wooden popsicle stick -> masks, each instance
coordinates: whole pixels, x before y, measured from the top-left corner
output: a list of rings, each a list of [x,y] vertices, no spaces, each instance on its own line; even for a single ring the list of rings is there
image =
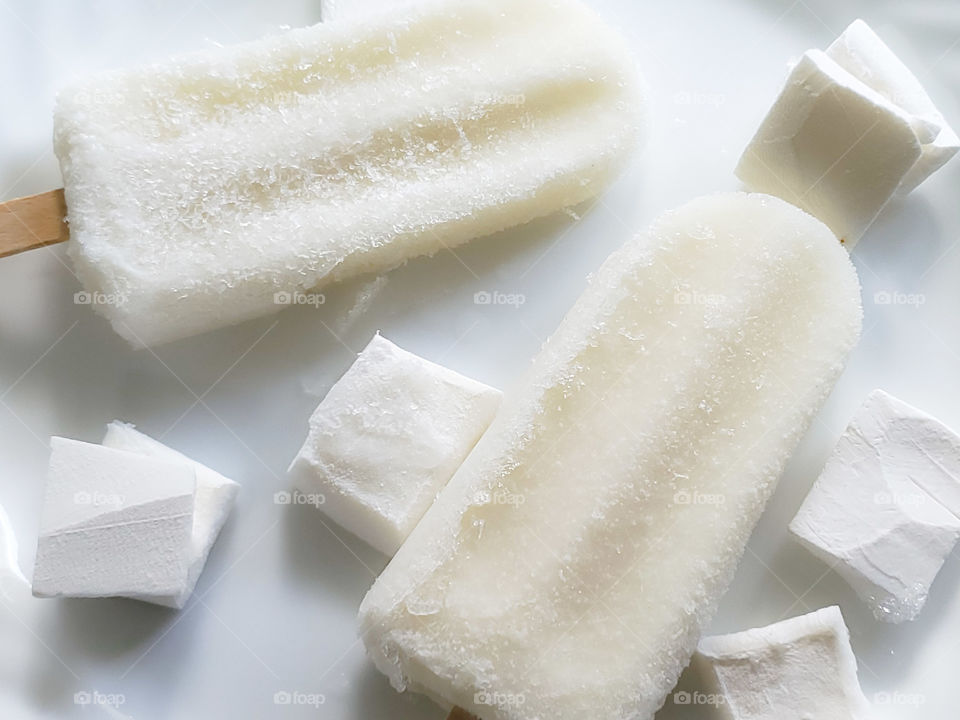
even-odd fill
[[[65,221],[66,207],[63,190],[58,189],[40,194],[16,199],[0,204],[0,258],[28,250],[65,241],[69,238],[68,226]]]
[[[475,716],[462,709],[458,707],[454,707],[447,719],[448,720],[478,720]]]

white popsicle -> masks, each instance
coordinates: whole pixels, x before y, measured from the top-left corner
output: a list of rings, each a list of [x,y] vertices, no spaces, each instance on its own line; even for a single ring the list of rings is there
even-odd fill
[[[667,215],[608,259],[535,360],[518,390],[508,394],[492,425],[364,599],[358,617],[368,653],[397,689],[426,692],[444,705],[457,705],[488,720],[651,718],[675,683],[732,576],[750,534],[789,455],[832,386],[860,332],[859,282],[845,251],[823,223],[773,196],[732,193],[700,198]],[[497,492],[524,498],[518,503],[490,503]]]
[[[63,173],[70,226],[70,253],[86,290],[107,301],[94,304],[134,346],[158,344],[274,312],[285,306],[276,299],[360,274],[386,271],[415,256],[428,255],[574,205],[595,196],[618,172],[639,138],[641,99],[638,75],[622,38],[578,0],[434,0],[362,19],[323,24],[241,45],[183,57],[146,69],[110,73],[60,93],[55,112],[55,147]]]

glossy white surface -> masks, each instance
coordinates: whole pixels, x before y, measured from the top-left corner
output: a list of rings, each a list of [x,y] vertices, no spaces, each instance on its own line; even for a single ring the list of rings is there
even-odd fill
[[[379,285],[352,284],[328,293],[328,302],[149,351],[133,351],[87,306],[73,304],[78,287],[59,248],[0,260],[0,497],[19,539],[19,563],[31,573],[50,434],[98,441],[105,423],[118,417],[243,484],[239,499],[186,609],[180,613],[125,600],[41,600],[21,596],[0,606],[0,717],[88,717],[74,693],[124,694],[120,712],[139,720],[222,717],[442,720],[443,713],[423,698],[399,697],[368,663],[353,630],[357,604],[386,560],[308,507],[274,504],[274,493],[288,488],[285,469],[298,449],[309,412],[378,328],[415,353],[498,387],[508,387],[583,288],[585,276],[632,233],[663,211],[706,192],[738,188],[732,167],[786,78],[787,62],[811,47],[826,47],[854,17],[863,16],[915,71],[950,122],[959,118],[960,54],[960,10],[953,0],[832,2],[824,0],[670,1],[590,0],[633,44],[654,100],[649,146],[623,179],[579,220],[561,216],[397,270]],[[868,392],[878,386],[960,428],[960,327],[960,251],[960,161],[955,160],[906,199],[889,205],[853,253],[864,288],[864,336],[830,401],[802,444],[763,519],[711,631],[729,633],[839,603],[850,628],[865,694],[876,701],[876,718],[946,720],[955,714],[956,637],[960,636],[960,559],[956,551],[946,562],[920,618],[897,627],[877,623],[844,581],[787,538],[786,528],[850,417]],[[9,99],[0,118],[0,199],[55,188],[60,179],[50,144],[52,95],[60,84],[95,69],[140,63],[179,51],[253,38],[283,25],[303,25],[320,19],[319,1],[132,3],[104,0],[82,5],[45,0],[6,0],[0,7],[0,79]],[[708,708],[688,706],[663,710],[659,719],[710,717]],[[274,704],[276,692],[300,693],[299,702],[324,700],[323,706]],[[501,293],[512,303],[475,304],[478,292]]]

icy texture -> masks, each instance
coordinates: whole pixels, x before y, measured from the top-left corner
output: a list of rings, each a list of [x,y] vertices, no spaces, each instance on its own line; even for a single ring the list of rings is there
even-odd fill
[[[850,646],[849,635],[839,608],[831,606],[803,616],[793,618],[768,626],[722,636],[707,637],[700,642],[694,661],[700,672],[723,699],[717,706],[720,715],[727,720],[867,720],[871,716],[870,707],[859,685],[856,659]]]
[[[205,565],[209,553],[233,506],[239,487],[237,483],[140,432],[131,425],[115,421],[108,425],[102,444],[108,447],[185,464],[192,468],[196,476],[196,488],[189,554],[189,567],[186,584],[170,604],[181,609],[193,591]]]
[[[772,193],[810,212],[827,224],[849,248],[856,243],[898,189],[924,152],[910,116],[848,72],[820,50],[806,52],[794,68],[778,98],[738,162],[736,173],[752,190]]]
[[[302,291],[366,272],[383,272],[415,256],[430,254],[576,204],[596,195],[619,171],[639,139],[642,103],[635,65],[620,36],[577,0],[451,0],[403,8],[367,19],[318,25],[235,47],[180,58],[147,69],[109,74],[60,93],[55,112],[55,145],[65,183],[74,265],[85,287],[115,301],[95,305],[134,346],[160,343],[275,312],[275,293]]]
[[[297,486],[306,493],[319,493],[324,501],[319,506],[328,516],[388,556],[395,553],[489,425],[501,401],[500,391],[419,357],[376,335],[341,379],[332,388],[311,417],[309,435],[290,468]]]
[[[191,466],[53,436],[33,579],[33,593],[39,597],[65,596],[80,597],[124,596],[169,606],[182,589],[188,573],[190,536],[194,504],[195,473]]]
[[[960,139],[949,125],[917,78],[863,20],[857,19],[827,49],[825,53],[847,71],[879,93],[912,117],[912,122],[922,143],[922,155],[904,178],[898,191],[902,195],[911,191],[945,163],[960,149]]]
[[[859,334],[861,314],[858,279],[846,253],[824,224],[783,201],[769,196],[731,193],[700,198],[667,215],[608,259],[535,360],[516,391],[507,394],[494,422],[369,592],[360,609],[360,629],[371,658],[397,688],[426,692],[442,703],[460,706],[488,720],[650,719],[692,655],[704,623],[711,617],[788,456],[831,388]]]
[[[789,529],[802,544],[842,575],[871,608],[877,618],[895,623],[914,619],[923,607],[934,579],[960,536],[960,437],[933,418],[879,390],[872,392],[850,423]]]

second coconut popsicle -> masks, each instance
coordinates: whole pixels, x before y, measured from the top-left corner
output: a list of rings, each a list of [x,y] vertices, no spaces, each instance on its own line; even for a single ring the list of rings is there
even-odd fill
[[[507,395],[494,423],[363,600],[359,626],[370,656],[397,689],[425,692],[446,706],[457,705],[487,720],[651,719],[691,657],[701,632],[731,579],[752,530],[790,454],[830,390],[860,332],[861,312],[858,279],[845,250],[822,222],[771,196],[734,193],[700,198],[667,215],[608,259],[533,363],[519,389]],[[523,503],[494,503],[491,496],[523,496]]]

